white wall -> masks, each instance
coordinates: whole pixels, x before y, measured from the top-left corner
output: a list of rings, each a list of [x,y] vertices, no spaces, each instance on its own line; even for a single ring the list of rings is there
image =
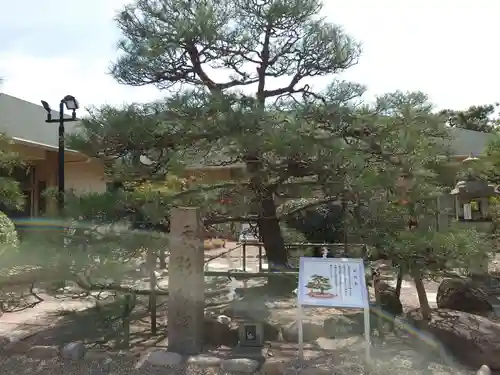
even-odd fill
[[[65,185],[66,189],[74,189],[75,194],[79,195],[91,192],[102,193],[106,191],[106,183],[103,166],[97,161],[93,160],[88,163],[67,163],[65,166]]]
[[[54,147],[58,146],[58,123],[45,123],[47,113],[39,103],[31,103],[15,97],[6,94],[0,93],[0,131],[5,133],[10,137],[17,137],[31,141],[46,144]],[[65,127],[66,133],[74,132],[78,130],[79,122],[69,122],[65,123]],[[59,115],[58,111],[52,111],[52,119],[58,119]],[[59,107],[59,103],[51,103],[55,106]]]

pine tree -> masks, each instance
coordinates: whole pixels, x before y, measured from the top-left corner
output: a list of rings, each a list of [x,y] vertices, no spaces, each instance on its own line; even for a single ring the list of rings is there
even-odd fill
[[[109,163],[109,175],[127,183],[131,190],[146,182],[161,183],[168,175],[182,173],[185,167],[194,164],[218,166],[243,164],[245,176],[236,180],[206,185],[191,185],[180,192],[160,194],[156,187],[138,197],[136,192],[122,192],[120,214],[152,207],[165,213],[172,204],[193,204],[202,206],[206,224],[248,222],[257,223],[270,263],[286,264],[288,260],[279,221],[305,209],[333,202],[346,202],[348,225],[362,241],[376,246],[388,257],[423,272],[429,261],[419,262],[421,241],[406,254],[399,246],[411,220],[418,219],[420,231],[430,231],[422,218],[436,215],[435,198],[443,189],[437,172],[447,158],[445,118],[436,114],[424,94],[396,92],[380,96],[372,103],[363,102],[364,87],[357,84],[336,80],[335,75],[356,64],[360,51],[359,45],[340,28],[319,18],[320,2],[313,0],[214,1],[206,0],[167,0],[160,4],[151,0],[138,0],[123,10],[116,19],[124,37],[120,42],[121,55],[113,66],[112,74],[121,83],[136,86],[153,85],[167,92],[167,98],[153,103],[133,104],[118,108],[107,106],[92,109],[82,125],[83,133],[72,138],[72,146]],[[315,89],[314,76],[331,81],[322,89]],[[411,190],[397,185],[402,177],[412,182]],[[221,194],[231,196],[232,204],[220,206]],[[409,201],[408,205],[394,204]]]
[[[310,280],[307,284],[306,287],[312,290],[318,290],[322,293],[332,288],[329,278],[323,276],[317,275],[313,275]]]

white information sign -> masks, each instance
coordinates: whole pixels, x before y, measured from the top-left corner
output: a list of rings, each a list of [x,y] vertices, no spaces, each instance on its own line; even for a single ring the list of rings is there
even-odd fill
[[[341,258],[324,258],[306,257],[300,258],[298,287],[297,291],[298,301],[299,355],[302,359],[303,352],[303,336],[302,325],[303,307],[310,306],[337,308],[364,308],[364,321],[366,348],[366,359],[370,360],[370,339],[369,300],[365,277],[365,271],[363,259]]]
[[[348,308],[366,308],[369,304],[366,286],[364,264],[362,259],[338,258],[318,258],[300,257],[299,275],[298,300],[300,305]]]

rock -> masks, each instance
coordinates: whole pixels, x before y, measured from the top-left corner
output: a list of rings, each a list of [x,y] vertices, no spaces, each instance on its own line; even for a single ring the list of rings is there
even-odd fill
[[[379,259],[381,260],[377,260],[372,263],[372,267],[380,271],[380,272],[389,271],[389,273],[392,269],[393,265],[391,260],[385,259]]]
[[[33,346],[27,351],[26,355],[31,358],[40,359],[46,359],[58,357],[60,353],[59,348],[56,346]]]
[[[379,308],[380,308],[385,319],[373,319],[372,314],[370,319],[371,323],[371,330],[375,329],[381,334],[386,331],[390,332],[394,331],[395,325],[394,319],[403,313],[403,306],[399,298],[396,294],[396,290],[383,282],[380,282],[381,286],[385,286],[379,290],[380,305]]]
[[[391,286],[386,282],[382,280],[381,270],[377,268],[372,273],[372,281],[375,291],[375,295],[378,291],[380,307],[384,312],[389,314],[395,317],[403,313],[403,307],[399,297],[397,296],[396,289]]]
[[[214,356],[204,355],[195,355],[197,356],[192,356],[188,358],[187,363],[188,365],[192,365],[204,368],[215,367],[219,367],[221,364],[222,360],[219,358]]]
[[[308,342],[313,341],[324,334],[323,326],[318,323],[304,321],[302,324],[303,330],[303,341]],[[283,338],[286,342],[298,342],[298,325],[296,321],[282,328],[282,332]]]
[[[107,350],[101,349],[91,349],[85,352],[85,359],[94,360],[92,361],[101,360],[105,360],[109,358],[110,356]]]
[[[262,363],[265,358],[265,350],[263,347],[253,346],[255,347],[249,346],[243,346],[239,345],[234,347],[232,351],[232,358],[243,358],[255,360]]]
[[[318,367],[307,367],[303,369],[300,372],[301,375],[330,375],[332,374],[332,370]]]
[[[283,375],[285,372],[287,368],[287,362],[286,364],[283,360],[273,359],[267,359],[263,364],[261,367],[260,371],[260,375]]]
[[[158,366],[163,366],[172,367],[180,365],[183,361],[183,357],[179,354],[174,352],[170,352],[165,350],[156,350],[148,353],[141,358],[136,365],[136,369],[140,369],[147,365]]]
[[[354,312],[350,313],[344,314],[339,314],[333,315],[328,318],[324,320],[323,325],[324,337],[335,338],[346,336],[357,335],[362,335],[364,332],[364,316],[363,312]]]
[[[106,358],[103,362],[99,363],[98,367],[96,369],[97,371],[101,371],[106,374],[109,374],[111,371],[111,367],[112,369],[113,362],[111,358]]]
[[[216,321],[222,324],[229,325],[231,322],[231,318],[229,316],[225,315],[220,315],[216,317]]]
[[[380,291],[380,306],[383,311],[393,316],[397,316],[403,313],[403,306],[400,300],[393,289],[384,289]]]
[[[365,342],[364,339],[358,336],[353,336],[351,337],[347,337],[339,339],[332,339],[321,337],[315,340],[315,346],[323,350],[327,350],[331,351],[345,349],[352,350],[353,347],[363,346]]]
[[[237,344],[238,340],[238,334],[237,330],[232,329],[228,324],[223,323],[216,318],[212,317],[205,317],[204,322],[204,343],[208,345],[218,346],[222,345],[229,346],[233,346]]]
[[[221,313],[232,318],[236,318],[247,319],[253,321],[266,321],[270,316],[270,309],[264,304],[260,300],[256,300],[256,297],[245,297],[238,300],[233,300]]]
[[[2,349],[9,345],[11,343],[11,339],[8,337],[4,336],[0,336],[0,349]]]
[[[71,342],[64,346],[61,351],[61,356],[63,359],[72,360],[78,360],[82,359],[85,355],[86,353],[86,349],[83,343],[81,342]]]
[[[264,341],[275,341],[279,339],[280,333],[280,328],[275,326],[272,324],[268,322],[259,322],[262,324],[263,330],[263,336]]]
[[[341,315],[339,314],[335,314],[324,320],[323,324],[324,332],[323,336],[329,338],[338,338],[351,337],[352,335],[359,336],[364,335],[364,312],[349,312]],[[379,324],[381,323],[380,314],[375,312],[376,306],[372,305],[370,308],[370,331],[372,332],[379,329]],[[385,318],[381,320],[384,326],[388,323],[388,319]]]
[[[438,308],[443,309],[448,309],[483,315],[487,315],[494,311],[491,304],[488,300],[488,296],[470,280],[456,277],[443,280],[439,286],[437,293],[436,300]]]
[[[29,343],[28,342],[18,338],[15,338],[10,340],[10,342],[3,347],[3,350],[9,353],[14,354],[26,354],[31,347]]]
[[[234,358],[232,359],[226,359],[221,362],[221,370],[228,372],[251,373],[255,371],[259,366],[259,362],[255,360],[247,358]]]
[[[482,365],[476,373],[475,375],[491,375],[491,371],[489,367],[485,365]]]
[[[408,312],[408,320],[419,329],[427,331],[439,342],[459,361],[466,365],[474,368],[478,368],[483,365],[488,366],[492,371],[496,371],[500,370],[500,325],[492,321],[485,317],[464,312],[446,309],[436,309],[431,311],[431,320],[428,322],[424,322],[419,311],[415,310]]]

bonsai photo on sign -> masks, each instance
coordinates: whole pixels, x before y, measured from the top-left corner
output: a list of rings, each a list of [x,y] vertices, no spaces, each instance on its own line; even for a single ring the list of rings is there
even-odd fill
[[[304,286],[310,290],[308,294],[310,297],[321,298],[332,298],[336,296],[333,294],[328,292],[332,287],[331,283],[329,278],[316,274],[311,276],[309,282]]]

